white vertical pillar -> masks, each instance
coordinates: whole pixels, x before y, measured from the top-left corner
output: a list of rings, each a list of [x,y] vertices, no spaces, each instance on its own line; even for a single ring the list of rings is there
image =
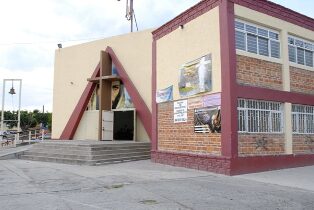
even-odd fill
[[[284,106],[284,124],[285,142],[285,153],[288,154],[292,154],[293,152],[293,143],[292,126],[292,104],[290,103],[285,103]]]
[[[284,29],[281,33],[282,37],[281,38],[281,52],[283,63],[282,70],[283,90],[286,91],[290,91],[290,66],[289,62],[288,43],[288,31]],[[285,151],[286,154],[292,154],[293,152],[293,145],[292,124],[292,104],[290,103],[284,103],[284,121]]]

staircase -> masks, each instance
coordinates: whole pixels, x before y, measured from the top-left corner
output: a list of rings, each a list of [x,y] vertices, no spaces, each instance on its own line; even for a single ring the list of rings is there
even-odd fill
[[[61,163],[69,164],[88,165],[99,165],[139,160],[150,159],[150,142],[107,142],[85,141],[58,141],[54,140],[52,141],[45,141],[34,145],[28,150],[23,152],[18,158],[23,159],[37,161],[41,161]]]

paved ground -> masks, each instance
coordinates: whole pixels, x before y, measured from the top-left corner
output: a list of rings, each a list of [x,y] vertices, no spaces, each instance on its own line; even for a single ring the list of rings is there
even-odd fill
[[[271,175],[261,174],[256,174],[233,177],[218,175],[199,171],[156,164],[146,161],[141,161],[102,166],[78,166],[20,160],[0,160],[0,210],[34,210],[41,209],[45,210],[92,209],[178,209],[235,209],[239,210],[252,209],[314,209],[314,189],[301,184],[289,184],[291,180],[305,179],[313,186],[313,167],[298,168],[293,170],[273,172],[279,181],[281,176],[290,178],[288,188],[284,182],[268,183]],[[282,175],[292,172],[294,178]],[[302,173],[309,173],[308,177]]]

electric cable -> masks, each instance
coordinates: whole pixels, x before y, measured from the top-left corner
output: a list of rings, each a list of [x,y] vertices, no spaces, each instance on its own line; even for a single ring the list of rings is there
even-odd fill
[[[135,15],[135,11],[133,9],[133,13],[136,26],[138,32],[138,27],[137,20]]]

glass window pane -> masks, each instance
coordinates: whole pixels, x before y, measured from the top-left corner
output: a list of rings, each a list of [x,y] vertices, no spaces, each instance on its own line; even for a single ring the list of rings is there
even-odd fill
[[[235,21],[235,28],[237,29],[244,30],[244,23],[237,21]]]
[[[246,46],[245,33],[237,31],[236,32],[236,49],[245,50],[246,50]]]
[[[255,26],[247,25],[246,26],[246,31],[250,33],[256,34],[257,32],[257,28]]]
[[[279,35],[280,34],[276,33],[269,31],[269,37],[272,39],[279,40]]]
[[[305,56],[304,53],[304,49],[298,48],[297,49],[297,63],[300,64],[304,65],[305,64],[304,60]]]
[[[305,65],[308,66],[313,67],[313,52],[311,51],[305,50]]]
[[[288,43],[292,45],[294,45],[294,38],[290,37],[288,37]]]
[[[268,31],[264,29],[258,28],[258,35],[261,36],[268,37]]]
[[[247,51],[250,52],[258,54],[257,53],[257,36],[255,35],[247,34]]]
[[[280,43],[276,41],[271,40],[270,42],[271,48],[271,57],[278,58],[280,58]]]
[[[296,39],[295,40],[295,45],[302,48],[304,47],[304,45],[303,41]]]
[[[288,46],[289,54],[289,61],[292,62],[296,62],[296,47],[288,45],[290,46]]]
[[[259,53],[261,55],[269,56],[267,55],[269,55],[268,40],[267,38],[259,37],[258,37]]]

